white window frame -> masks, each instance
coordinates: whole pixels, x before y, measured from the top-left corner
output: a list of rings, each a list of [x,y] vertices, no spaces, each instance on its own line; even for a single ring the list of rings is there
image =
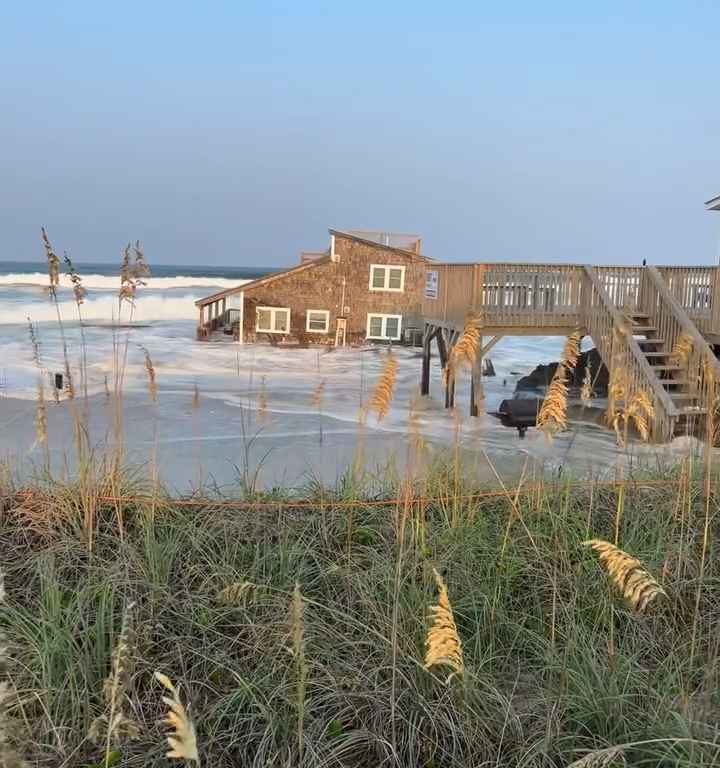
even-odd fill
[[[321,333],[326,334],[329,332],[330,318],[330,313],[328,310],[312,309],[308,309],[306,312],[306,331],[310,333]],[[325,319],[325,328],[322,330],[314,329],[310,327],[310,314],[324,315]]]
[[[400,341],[402,334],[402,325],[403,315],[376,313],[367,313],[366,339]],[[380,336],[372,336],[370,333],[371,318],[380,318],[382,323],[382,330]],[[391,337],[387,335],[387,319],[398,319],[398,327],[397,336]]]
[[[256,309],[256,333],[272,333],[286,335],[290,333],[291,325],[291,310],[287,307],[278,307],[258,306]],[[262,311],[266,311],[271,313],[271,329],[259,328],[259,313]],[[276,330],[276,314],[279,312],[287,312],[287,330]]]
[[[395,292],[400,293],[404,292],[405,274],[406,267],[404,265],[388,264],[370,264],[369,290],[377,292],[381,291],[386,292]],[[400,288],[389,288],[390,274],[390,269],[400,270],[401,274],[401,281]],[[373,276],[376,268],[380,268],[384,270],[385,274],[383,287],[375,287],[373,284]]]

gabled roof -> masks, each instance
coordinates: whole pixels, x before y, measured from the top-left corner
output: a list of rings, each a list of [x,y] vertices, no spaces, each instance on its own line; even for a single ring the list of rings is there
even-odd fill
[[[330,255],[286,269],[242,284],[236,287],[230,288],[201,299],[195,302],[195,306],[201,306],[212,303],[229,295],[262,285],[266,285],[286,276],[292,274],[296,274],[313,268],[320,264],[326,263],[330,261]]]
[[[269,284],[279,279],[311,269],[321,264],[325,264],[331,260],[330,254],[322,257],[251,281],[235,287],[224,290],[195,301],[195,306],[203,306],[212,303],[229,295],[260,286]],[[371,246],[398,253],[410,259],[424,262],[431,260],[430,257],[424,256],[408,250],[388,245],[364,238],[352,232],[333,229],[328,229],[331,235],[346,237]]]
[[[705,203],[706,209],[710,211],[720,211],[720,196],[715,197],[709,200]]]

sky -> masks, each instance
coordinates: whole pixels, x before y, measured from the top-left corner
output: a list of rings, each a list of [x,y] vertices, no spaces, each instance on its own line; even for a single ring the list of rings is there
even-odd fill
[[[46,226],[58,251],[66,248],[77,262],[116,261],[127,240],[142,239],[149,262],[196,265],[279,266],[296,263],[300,250],[327,248],[329,227],[420,233],[425,253],[441,260],[612,263],[711,263],[720,256],[720,213],[706,213],[703,202],[720,193],[719,2],[711,0],[608,2],[385,2],[166,1],[108,3],[22,0],[0,7],[0,260],[41,260],[40,225]]]

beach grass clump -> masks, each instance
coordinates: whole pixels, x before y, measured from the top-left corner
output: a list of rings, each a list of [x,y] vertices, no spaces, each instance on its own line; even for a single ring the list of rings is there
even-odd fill
[[[92,554],[85,547],[81,509],[73,504],[75,490],[59,481],[40,491],[5,489],[0,524],[9,588],[0,621],[11,655],[12,680],[5,715],[12,723],[13,749],[37,767],[102,765],[108,756],[120,765],[162,768],[168,759],[223,768],[240,765],[417,766],[500,765],[515,768],[602,764],[613,748],[623,749],[608,765],[710,766],[720,758],[714,673],[720,662],[715,628],[720,617],[720,562],[707,556],[698,599],[705,512],[703,478],[690,472],[637,473],[623,487],[623,516],[615,518],[620,488],[615,482],[531,479],[503,492],[477,483],[469,472],[457,474],[451,456],[428,465],[415,491],[389,470],[366,480],[350,475],[336,485],[280,489],[247,499],[240,495],[177,499],[129,473],[118,489],[123,498],[121,526],[106,486],[96,488],[97,526]],[[423,536],[401,538],[404,505],[423,518]],[[712,521],[707,530],[707,552],[720,546],[720,530]],[[607,580],[582,549],[585,541],[597,551]],[[120,713],[137,727],[106,733]],[[96,742],[86,736],[95,720],[99,726]],[[632,610],[617,611],[617,594]],[[613,548],[616,525],[623,549]],[[452,574],[451,591],[440,574]],[[695,624],[694,655],[689,648]]]

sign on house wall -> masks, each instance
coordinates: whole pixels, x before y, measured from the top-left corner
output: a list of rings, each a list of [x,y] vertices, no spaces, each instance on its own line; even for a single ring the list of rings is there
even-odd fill
[[[425,298],[432,299],[437,299],[438,295],[438,271],[426,271]]]

